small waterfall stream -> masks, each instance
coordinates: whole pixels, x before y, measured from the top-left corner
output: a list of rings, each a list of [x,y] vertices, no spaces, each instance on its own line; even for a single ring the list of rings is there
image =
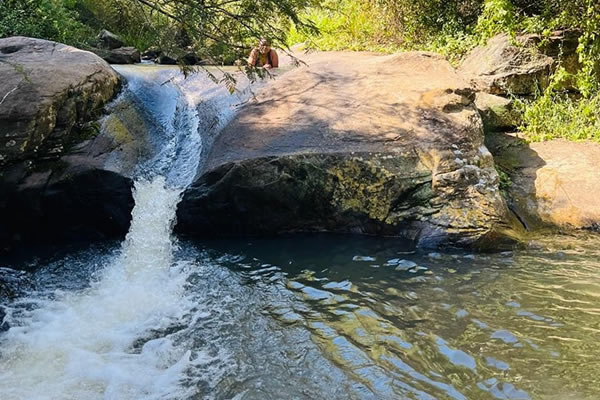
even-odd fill
[[[130,84],[113,106],[116,113],[121,101],[133,103],[143,118],[150,143],[129,173],[135,178],[134,206],[130,229],[125,241],[92,243],[81,249],[68,248],[54,256],[33,262],[32,288],[14,299],[0,299],[0,306],[10,330],[0,333],[0,400],[278,400],[282,399],[421,400],[496,400],[595,400],[599,398],[600,318],[600,236],[592,233],[542,238],[529,248],[495,254],[443,253],[416,250],[394,239],[312,234],[266,239],[194,241],[172,236],[175,212],[183,191],[194,177],[213,134],[229,120],[246,94],[232,96],[200,74],[186,80],[174,69],[150,67],[118,67]]]
[[[150,122],[150,137],[155,151],[135,169],[134,207],[130,229],[120,250],[110,257],[89,260],[103,264],[88,287],[75,291],[65,291],[56,288],[32,295],[13,304],[7,315],[11,328],[1,339],[0,399],[181,399],[190,396],[190,381],[185,388],[180,385],[185,372],[199,358],[177,342],[181,329],[172,327],[189,324],[191,319],[202,315],[185,294],[185,286],[190,274],[184,263],[173,262],[173,251],[177,245],[171,235],[178,203],[184,190],[191,182],[198,168],[202,152],[203,132],[199,113],[212,113],[212,129],[217,130],[234,114],[234,103],[242,101],[240,96],[229,96],[225,89],[213,84],[204,76],[198,75],[186,80],[177,70],[152,67],[118,67],[119,72],[127,78],[127,87],[115,102],[117,106],[122,101],[134,102]]]

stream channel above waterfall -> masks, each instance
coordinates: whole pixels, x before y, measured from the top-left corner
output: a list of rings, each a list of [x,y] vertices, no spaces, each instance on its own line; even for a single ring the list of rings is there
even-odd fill
[[[178,202],[195,175],[207,144],[206,110],[219,110],[209,129],[217,130],[229,121],[238,106],[252,95],[245,89],[233,96],[201,74],[185,80],[175,69],[150,67],[119,67],[130,83],[116,102],[133,99],[152,120],[152,150],[133,170],[135,207],[129,232],[124,242],[106,241],[68,247],[52,252],[24,257],[2,267],[28,271],[16,296],[0,299],[0,388],[0,400],[11,400],[268,399],[540,399],[575,400],[600,399],[600,236],[582,233],[574,236],[548,236],[532,241],[525,249],[489,254],[416,250],[398,239],[322,234],[299,234],[275,238],[199,241],[176,237],[172,232]]]

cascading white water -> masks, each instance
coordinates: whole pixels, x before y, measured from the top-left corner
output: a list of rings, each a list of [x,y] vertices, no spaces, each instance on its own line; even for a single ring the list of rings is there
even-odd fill
[[[99,279],[88,288],[79,292],[55,293],[53,299],[38,298],[36,308],[20,318],[19,326],[10,329],[2,340],[2,364],[0,368],[0,399],[101,399],[180,398],[186,397],[179,386],[179,379],[191,360],[189,352],[179,349],[168,336],[148,341],[139,349],[135,349],[135,342],[153,330],[165,329],[175,322],[184,319],[191,306],[183,295],[187,274],[183,268],[171,267],[172,245],[170,234],[179,192],[165,187],[165,178],[157,178],[151,182],[137,182],[135,192],[135,206],[131,228],[120,255],[109,262]]]
[[[198,110],[200,101],[221,100],[219,122],[226,121],[233,113],[231,105],[240,100],[226,95],[226,90],[207,83],[207,79],[199,75],[184,85],[182,76],[172,69],[155,69],[141,74],[139,69],[124,67],[119,71],[128,78],[129,86],[123,96],[133,96],[155,125],[156,153],[139,168],[134,194],[135,205],[130,229],[119,253],[106,261],[98,277],[85,289],[73,292],[35,293],[9,308],[7,318],[12,328],[0,338],[0,400],[73,399],[184,399],[195,392],[184,372],[194,364],[203,362],[201,354],[193,356],[178,340],[180,327],[190,323],[201,314],[186,294],[185,288],[190,272],[184,262],[173,262],[173,241],[171,235],[177,206],[183,190],[191,183],[199,163],[202,143]],[[187,93],[180,88],[188,84],[198,90]],[[181,384],[185,377],[188,381],[186,385]]]

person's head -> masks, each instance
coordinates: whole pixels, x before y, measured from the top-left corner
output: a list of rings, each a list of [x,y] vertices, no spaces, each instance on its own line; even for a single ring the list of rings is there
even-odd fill
[[[258,45],[258,49],[260,53],[265,54],[269,52],[270,50],[270,44],[268,40],[264,38],[261,38],[259,41]]]

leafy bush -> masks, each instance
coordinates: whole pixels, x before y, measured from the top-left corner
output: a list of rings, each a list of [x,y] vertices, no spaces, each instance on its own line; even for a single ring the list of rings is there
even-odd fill
[[[84,45],[93,35],[92,30],[78,20],[78,13],[74,10],[75,2],[64,0],[0,0],[0,37],[5,37],[19,35],[48,39],[74,45]]]
[[[565,95],[547,93],[525,107],[523,124],[521,130],[530,141],[544,141],[559,138],[563,138],[574,141],[591,140],[600,142],[600,95],[598,94],[592,97],[575,100]]]
[[[366,50],[384,52],[391,52],[397,50],[397,45],[391,31],[387,30],[379,16],[378,10],[367,1],[351,1],[345,0],[341,2],[326,0],[317,8],[312,8],[305,13],[304,17],[312,21],[320,34],[314,35],[310,32],[298,30],[294,24],[291,28],[287,40],[290,45],[304,41],[307,46],[325,50],[348,50],[359,51]]]

